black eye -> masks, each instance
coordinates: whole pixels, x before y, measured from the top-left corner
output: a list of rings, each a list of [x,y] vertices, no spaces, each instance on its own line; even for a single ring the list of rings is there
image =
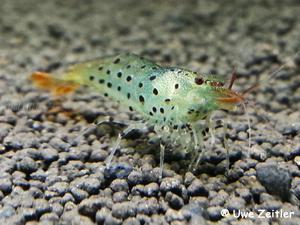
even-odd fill
[[[198,86],[199,85],[203,84],[204,80],[202,79],[204,78],[198,77],[195,78],[195,82]]]

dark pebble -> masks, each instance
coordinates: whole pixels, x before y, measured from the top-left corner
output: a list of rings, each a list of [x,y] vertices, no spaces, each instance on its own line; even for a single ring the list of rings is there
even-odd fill
[[[214,207],[209,207],[207,210],[207,212],[209,219],[213,221],[217,221],[221,219],[222,219],[221,212],[221,211],[223,208],[219,206],[212,206]]]
[[[21,160],[21,161],[17,163],[17,169],[28,174],[33,172],[37,170],[38,168],[38,164],[32,159],[28,157],[26,157]]]
[[[12,190],[12,183],[10,179],[8,178],[1,178],[0,187],[0,191],[2,191],[4,193],[10,193]]]
[[[39,199],[35,199],[34,202],[33,206],[35,209],[38,216],[40,216],[45,213],[50,212],[51,212],[51,208],[52,209],[49,203],[45,199],[41,199],[41,198]]]
[[[189,194],[189,195],[194,196],[208,196],[208,191],[204,186],[202,182],[198,179],[194,179],[192,183],[191,183],[187,189]]]
[[[132,171],[128,176],[128,178],[127,178],[130,185],[142,184],[143,182],[143,176],[142,172],[138,171]]]
[[[129,217],[134,217],[136,214],[136,205],[134,203],[130,202],[124,202],[120,203],[117,203],[113,205],[112,210],[112,215],[117,218],[121,219],[125,219]]]
[[[171,192],[167,192],[165,198],[165,200],[169,203],[170,207],[171,207],[175,209],[180,209],[184,204],[184,202],[182,198],[175,194]]]
[[[98,174],[99,176],[98,178],[88,177],[89,178],[83,177],[78,178],[71,182],[70,186],[73,187],[75,187],[83,190],[92,195],[92,194],[96,194],[99,192],[102,182],[104,182],[104,179],[102,174]]]
[[[57,39],[58,39],[62,38],[65,34],[64,30],[60,25],[56,24],[51,24],[47,26],[47,30],[49,35],[54,38]]]
[[[57,193],[57,194],[61,196],[65,194],[65,193],[69,191],[69,184],[66,182],[58,182],[56,183],[55,183],[51,186],[48,188],[48,191]]]
[[[39,169],[33,173],[30,174],[31,179],[36,180],[38,180],[44,182],[46,179],[47,175],[43,170]]]
[[[280,196],[282,200],[287,201],[290,199],[291,180],[292,180],[291,175],[288,170],[283,170],[285,169],[280,168],[275,164],[264,163],[262,164],[258,164],[256,168],[257,168],[257,177],[260,182],[266,189],[270,194],[276,195]]]
[[[235,191],[237,195],[244,199],[248,204],[250,202],[252,198],[252,196],[250,192],[249,189],[245,188],[237,188]]]
[[[74,197],[77,202],[81,202],[81,201],[89,196],[89,194],[85,191],[81,189],[74,187],[73,186],[70,190],[71,193]]]
[[[148,199],[142,199],[142,200],[138,202],[137,209],[137,213],[141,214],[150,215],[156,214],[160,212],[162,209],[161,205],[159,204],[157,199],[155,198],[150,198]]]
[[[114,192],[123,191],[127,192],[129,189],[129,187],[127,181],[124,179],[115,179],[115,181],[114,179],[110,185],[111,188]]]
[[[58,158],[58,153],[56,149],[50,148],[45,149],[39,150],[42,158],[43,159],[45,163],[50,163],[57,160]]]
[[[119,163],[115,164],[112,164],[109,168],[105,168],[104,174],[106,178],[110,179],[123,178],[127,178],[130,173],[132,170],[133,169],[132,166],[126,163]]]
[[[26,220],[35,220],[39,217],[38,216],[36,212],[36,209],[32,208],[29,208],[25,207],[27,208],[23,207],[25,208],[20,208],[20,212],[19,212],[25,219]]]
[[[120,192],[116,192],[114,193],[112,198],[114,202],[122,202],[128,200],[128,196],[127,192],[123,191],[118,191]]]
[[[166,193],[166,192],[170,191],[176,193],[180,193],[181,191],[181,181],[175,178],[171,177],[166,177],[168,178],[165,178],[161,181],[160,188],[161,191]]]
[[[142,190],[142,194],[149,197],[153,196],[157,196],[159,192],[159,185],[156,183],[152,183],[145,185]]]
[[[299,134],[300,134],[300,122],[294,122],[296,123],[288,124],[290,123],[284,124],[282,124],[282,125],[278,127],[279,131],[284,135],[288,135],[295,136]]]
[[[89,197],[91,198],[85,199],[79,204],[78,209],[80,213],[87,216],[94,217],[97,211],[103,207],[106,207],[111,208],[112,206],[112,199],[111,199],[107,197],[93,196]]]
[[[99,224],[104,224],[105,221],[106,223],[106,219],[110,216],[111,218],[111,212],[108,208],[104,207],[100,209],[96,212],[95,219],[98,225]]]

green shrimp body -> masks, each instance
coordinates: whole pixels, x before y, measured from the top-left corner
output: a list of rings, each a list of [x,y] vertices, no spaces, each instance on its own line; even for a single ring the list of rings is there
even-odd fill
[[[120,54],[120,55],[98,59],[71,66],[63,79],[92,87],[104,95],[117,101],[131,110],[140,113],[149,123],[156,124],[176,126],[183,124],[189,124],[205,118],[211,112],[220,108],[231,108],[233,104],[231,102],[224,104],[217,100],[220,97],[226,97],[230,93],[225,88],[214,85],[217,81],[206,80],[201,76],[194,72],[178,68],[170,67],[162,67],[148,60],[133,54]]]

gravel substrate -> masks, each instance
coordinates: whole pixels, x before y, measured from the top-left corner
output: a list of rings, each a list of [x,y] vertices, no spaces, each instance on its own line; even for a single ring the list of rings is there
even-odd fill
[[[297,0],[212,1],[206,0],[193,1],[167,0],[142,1],[136,0],[97,1],[93,0],[79,1],[0,0],[0,202],[0,224],[105,224],[109,225],[168,224],[231,224],[235,225],[300,224],[300,109],[300,55],[294,56],[300,49],[300,5]],[[216,128],[216,147],[206,149],[203,161],[193,172],[187,171],[192,156],[177,150],[167,150],[163,178],[159,180],[159,148],[155,145],[154,134],[151,129],[130,134],[122,143],[122,148],[116,152],[111,169],[105,169],[105,160],[120,128],[108,126],[92,129],[81,138],[75,138],[96,119],[111,116],[117,121],[135,120],[137,116],[85,87],[68,96],[56,99],[48,93],[37,89],[27,80],[32,71],[41,70],[55,73],[61,71],[69,64],[121,52],[134,52],[164,65],[181,66],[204,74],[221,75],[228,79],[235,66],[239,77],[234,87],[237,90],[244,90],[259,79],[263,79],[261,87],[249,95],[248,109],[252,128],[252,148],[248,148],[247,119],[242,109],[227,113],[217,112],[214,116],[216,120],[226,118],[229,124],[228,131],[230,170],[226,174],[226,152],[221,143],[223,128]],[[261,209],[271,212],[278,210],[293,212],[291,218],[257,218]],[[250,218],[236,218],[233,213],[239,210],[255,214]],[[269,79],[268,75],[285,63],[285,67],[276,78]],[[222,216],[226,208],[230,215]]]

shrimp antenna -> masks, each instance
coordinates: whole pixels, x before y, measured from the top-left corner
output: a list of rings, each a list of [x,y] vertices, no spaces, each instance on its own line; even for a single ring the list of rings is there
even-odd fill
[[[296,58],[300,53],[300,51],[297,52],[291,57],[286,60],[281,66],[271,73],[270,74],[270,75],[266,77],[266,78],[259,81],[259,83],[262,83],[266,81],[267,80],[269,80],[275,78],[279,75],[279,72],[283,70],[287,65],[290,62]]]
[[[230,89],[231,90],[235,80],[237,79],[237,76],[236,67],[234,67],[234,70],[233,70],[231,78],[230,83],[228,87],[228,89]]]
[[[243,97],[247,94],[251,92],[255,89],[259,87],[260,86],[268,80],[273,79],[278,76],[279,72],[283,70],[291,60],[295,58],[296,56],[300,54],[300,51],[298,51],[295,55],[284,62],[281,66],[271,73],[270,74],[270,75],[265,78],[260,80],[253,85],[248,88],[241,93]],[[232,77],[231,81],[233,79]]]

